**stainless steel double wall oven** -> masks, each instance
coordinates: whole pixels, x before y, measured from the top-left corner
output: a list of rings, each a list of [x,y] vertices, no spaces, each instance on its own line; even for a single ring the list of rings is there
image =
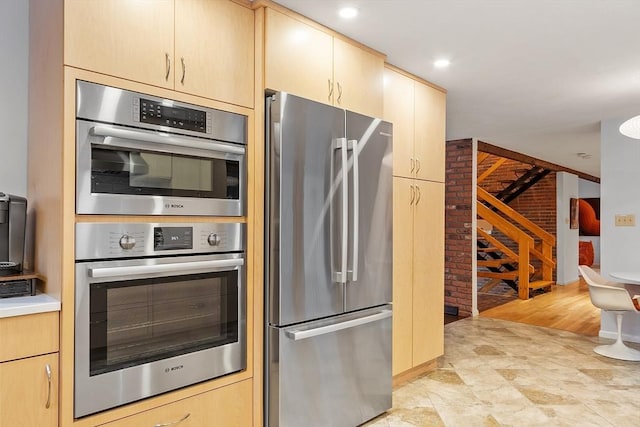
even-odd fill
[[[244,215],[247,117],[86,82],[77,82],[77,170],[76,213],[95,215],[76,223],[75,344],[74,416],[80,417],[206,380],[246,369],[246,339],[245,226],[240,219],[236,222],[220,222],[208,217]],[[130,215],[155,215],[159,221],[137,220]],[[200,216],[198,220],[185,222],[183,217]],[[180,219],[172,220],[171,215],[181,215]]]

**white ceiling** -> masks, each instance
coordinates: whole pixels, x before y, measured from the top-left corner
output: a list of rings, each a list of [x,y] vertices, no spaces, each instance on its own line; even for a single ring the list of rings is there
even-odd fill
[[[447,140],[473,138],[600,177],[600,120],[640,114],[640,0],[275,0],[281,4],[387,55],[388,62],[447,89]],[[336,11],[346,4],[360,9],[358,17],[349,21],[339,18]],[[434,68],[433,61],[442,57],[451,59],[451,66],[444,70]],[[582,159],[576,153],[589,153],[592,158]]]

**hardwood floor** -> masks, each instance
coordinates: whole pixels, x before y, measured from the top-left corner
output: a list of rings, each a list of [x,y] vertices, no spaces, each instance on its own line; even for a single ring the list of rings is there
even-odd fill
[[[568,285],[555,285],[552,291],[534,297],[527,300],[515,300],[500,306],[489,309],[480,313],[480,317],[485,317],[512,321],[563,330],[590,336],[597,336],[600,328],[600,310],[591,304],[586,283],[581,277],[580,280]]]

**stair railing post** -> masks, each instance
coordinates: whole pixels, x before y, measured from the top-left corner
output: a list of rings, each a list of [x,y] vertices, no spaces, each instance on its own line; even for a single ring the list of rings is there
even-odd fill
[[[542,274],[543,280],[548,281],[553,281],[553,266],[543,261],[542,266]],[[552,246],[544,241],[542,243],[542,252],[544,256],[548,259],[552,259]]]
[[[526,235],[521,235],[518,241],[518,248],[519,252],[518,256],[519,262],[518,268],[519,272],[518,289],[518,297],[526,301],[529,297],[529,263],[530,259],[529,252],[529,245],[531,238]]]

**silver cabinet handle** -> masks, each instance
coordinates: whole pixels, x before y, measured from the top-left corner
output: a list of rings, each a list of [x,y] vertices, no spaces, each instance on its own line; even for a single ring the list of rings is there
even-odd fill
[[[346,138],[336,138],[332,144],[332,150],[340,150],[342,162],[341,183],[342,195],[342,210],[341,214],[342,228],[340,247],[341,248],[340,257],[340,266],[339,271],[333,273],[333,281],[337,283],[346,283],[347,279],[347,259],[348,229],[348,172],[347,153],[348,143]],[[331,179],[333,179],[333,160],[332,162]],[[331,226],[331,234],[333,234],[333,226]]]
[[[420,167],[420,160],[416,158],[416,173],[418,173],[420,169],[421,165]]]
[[[329,325],[306,330],[296,331],[286,331],[284,335],[295,341],[327,334],[354,327],[370,323],[391,317],[393,312],[390,310],[383,310],[380,312],[367,316]]]
[[[182,76],[180,82],[184,85],[185,76],[186,72],[186,66],[185,62],[184,57],[181,57],[182,72]]]
[[[353,149],[353,194],[352,198],[353,202],[353,230],[352,232],[353,242],[352,262],[353,260],[351,279],[353,281],[358,281],[359,233],[358,227],[359,215],[359,165],[358,140],[348,140],[348,148]]]
[[[165,53],[165,59],[166,65],[165,67],[166,69],[165,79],[167,82],[170,74],[171,66],[171,62],[170,57],[168,53]]]
[[[51,368],[49,364],[45,364],[45,370],[47,377],[48,384],[47,401],[46,400],[45,408],[50,408],[51,400],[51,393],[52,373]]]
[[[416,206],[419,202],[421,197],[420,187],[416,185],[416,191],[417,195],[416,200]]]
[[[411,196],[410,201],[410,205],[412,205],[414,201],[415,195],[414,185],[410,185]]]
[[[410,159],[411,164],[411,168],[410,172],[413,173],[415,166],[414,162],[414,158],[412,156]]]
[[[328,99],[330,102],[333,94],[333,87],[332,80],[330,79],[328,79],[328,90],[329,88],[328,95]]]
[[[337,101],[339,105],[341,102],[342,91],[342,87],[338,81],[337,83],[338,92],[338,96]]]
[[[133,266],[96,268],[88,268],[88,276],[94,278],[103,278],[160,273],[182,273],[195,272],[205,270],[219,270],[232,267],[239,267],[244,265],[244,259],[225,259],[221,260],[197,261],[191,262]]]
[[[175,136],[171,136],[160,134],[156,132],[149,132],[140,130],[126,129],[104,126],[93,126],[90,130],[90,135],[104,137],[104,141],[92,141],[92,144],[110,145],[116,147],[139,149],[146,149],[152,151],[162,151],[157,145],[167,145],[180,147],[190,149],[196,149],[210,151],[216,151],[227,154],[245,155],[245,147],[217,142],[208,142],[204,144],[200,142],[195,142]],[[121,141],[128,140],[134,142]]]
[[[177,425],[184,421],[190,417],[190,413],[188,413],[185,415],[179,420],[172,422],[164,423],[160,423],[154,424],[154,427],[168,427]]]

